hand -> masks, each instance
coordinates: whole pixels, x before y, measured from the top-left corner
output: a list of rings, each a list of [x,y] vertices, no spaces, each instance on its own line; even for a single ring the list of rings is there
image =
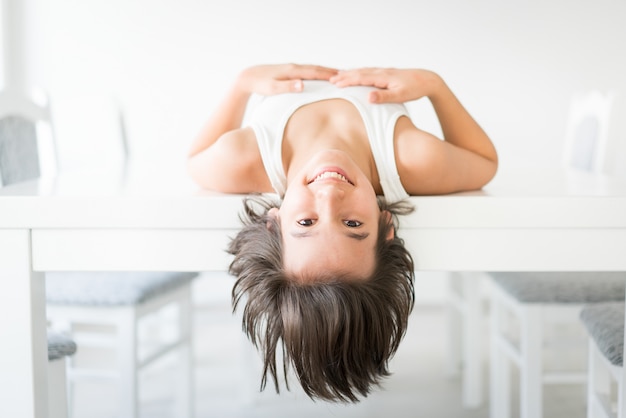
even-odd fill
[[[300,92],[303,88],[303,80],[329,80],[330,77],[337,74],[337,70],[332,68],[312,65],[284,64],[276,65],[263,65],[251,67],[243,71],[240,75],[238,81],[238,87],[248,93],[255,93],[263,95],[270,95],[293,92]]]
[[[330,82],[339,87],[355,86],[359,85],[376,87],[378,89],[371,92],[369,98],[370,102],[375,103],[402,103],[428,96],[435,92],[438,84],[442,81],[438,75],[428,70],[414,69],[372,68],[362,68],[353,70],[339,71],[338,74],[330,78]]]

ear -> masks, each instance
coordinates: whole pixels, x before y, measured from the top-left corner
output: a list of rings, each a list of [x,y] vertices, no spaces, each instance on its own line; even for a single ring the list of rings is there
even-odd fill
[[[392,214],[387,210],[383,210],[381,213],[381,216],[384,217],[384,221],[389,224],[393,224]],[[386,239],[388,241],[393,240],[395,237],[395,228],[392,226],[389,230],[387,234]]]
[[[267,214],[268,214],[268,216],[273,218],[279,221],[279,212],[278,208],[274,207],[272,208],[270,208]],[[271,228],[271,224],[270,222],[266,222],[266,226],[269,230]]]

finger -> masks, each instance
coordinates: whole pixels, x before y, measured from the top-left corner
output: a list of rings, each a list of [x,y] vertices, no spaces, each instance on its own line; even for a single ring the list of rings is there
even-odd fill
[[[400,103],[404,102],[399,92],[391,89],[379,89],[370,92],[369,96],[369,100],[371,103],[375,103],[379,104],[384,103]]]
[[[339,71],[338,69],[331,67],[320,66],[314,65],[310,65],[312,66],[307,66],[309,67],[314,71],[324,74],[331,74],[333,75],[338,73]]]
[[[356,69],[340,71],[333,79],[334,82],[345,85],[366,85],[384,87],[388,79],[388,78],[379,68],[360,68]]]
[[[367,86],[371,86],[381,88],[386,88],[388,84],[388,78],[380,74],[358,71],[359,72],[341,73],[331,79],[332,82],[339,87],[356,86],[356,85]]]
[[[303,84],[302,80],[298,79],[294,80],[293,78],[289,80],[278,80],[273,82],[271,86],[271,94],[276,94],[297,92],[301,92],[303,89]]]
[[[372,103],[385,103],[388,98],[386,94],[385,95],[386,91],[382,90],[375,90],[370,92],[369,97],[369,101]]]
[[[317,80],[329,80],[333,76],[337,74],[338,70],[333,68],[321,66],[313,65],[294,65],[289,69],[288,74],[288,78],[295,78]]]
[[[361,68],[357,68],[341,70],[338,72],[340,75],[344,75],[365,74],[373,74],[381,71],[381,69],[380,68],[372,67],[359,67]]]

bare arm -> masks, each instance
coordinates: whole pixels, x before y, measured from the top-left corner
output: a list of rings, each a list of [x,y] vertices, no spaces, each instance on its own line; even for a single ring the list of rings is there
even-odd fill
[[[338,86],[361,85],[373,86],[379,88],[370,94],[370,101],[374,103],[396,102],[400,103],[428,97],[432,104],[442,128],[444,142],[435,141],[436,137],[418,129],[414,135],[407,135],[421,144],[409,144],[407,151],[412,150],[417,152],[409,154],[428,157],[430,161],[414,162],[415,170],[423,170],[413,173],[411,180],[437,174],[441,180],[439,188],[432,185],[428,188],[428,192],[438,192],[442,193],[479,188],[492,179],[496,172],[498,160],[495,148],[489,137],[462,105],[441,77],[431,71],[415,69],[373,69],[344,70],[330,80]],[[398,153],[406,159],[407,153]]]
[[[236,83],[222,100],[215,111],[210,117],[203,127],[194,141],[189,151],[189,157],[193,157],[214,144],[224,133],[240,128],[243,118],[250,93],[243,90]]]
[[[301,91],[303,87],[302,80],[307,79],[320,79],[327,80],[338,71],[333,69],[319,66],[287,64],[279,65],[263,65],[248,68],[240,74],[226,96],[209,119],[192,145],[189,154],[190,158],[213,144],[221,135],[229,131],[240,128],[248,101],[252,93],[267,95]]]
[[[204,187],[220,191],[233,192],[263,191],[252,177],[259,174],[258,164],[253,168],[254,161],[258,154],[251,145],[255,137],[249,131],[240,129],[249,97],[254,93],[265,95],[302,91],[303,86],[302,79],[318,79],[327,80],[338,71],[320,66],[288,64],[280,65],[264,65],[247,68],[237,77],[234,84],[204,126],[190,148],[188,166],[191,175],[197,183]],[[231,179],[231,184],[241,184],[242,189],[224,186],[218,176]]]

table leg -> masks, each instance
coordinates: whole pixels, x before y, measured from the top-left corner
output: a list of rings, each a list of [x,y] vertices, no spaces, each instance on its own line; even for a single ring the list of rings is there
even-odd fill
[[[45,281],[43,273],[32,272],[31,245],[30,230],[0,230],[0,402],[3,417],[45,417],[47,413],[47,346],[45,304]]]

